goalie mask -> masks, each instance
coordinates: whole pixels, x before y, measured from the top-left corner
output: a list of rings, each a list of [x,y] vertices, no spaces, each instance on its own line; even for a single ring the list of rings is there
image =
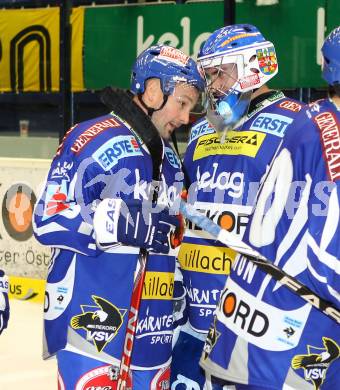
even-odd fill
[[[323,62],[322,75],[329,85],[333,86],[338,96],[340,96],[340,26],[332,31],[325,40],[322,48]]]
[[[219,133],[222,133],[222,141],[225,136],[226,131],[235,127],[236,123],[247,113],[251,96],[254,90],[262,86],[278,73],[278,67],[275,49],[272,43],[266,40],[255,26],[244,24],[238,24],[224,27],[214,32],[204,44],[198,56],[198,64],[201,68],[207,84],[208,103],[207,112],[207,118]]]

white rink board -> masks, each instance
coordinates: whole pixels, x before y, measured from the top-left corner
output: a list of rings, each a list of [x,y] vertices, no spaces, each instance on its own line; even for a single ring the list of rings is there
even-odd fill
[[[51,163],[51,160],[35,159],[0,158],[0,199],[2,210],[2,217],[0,223],[0,269],[4,269],[7,274],[41,279],[45,278],[50,256],[50,249],[39,244],[31,233],[31,228],[24,229],[31,215],[34,199],[38,197],[43,188],[46,176]],[[24,197],[15,198],[16,188],[23,192],[28,190],[28,196]],[[8,216],[8,209],[12,218],[8,218],[6,223],[6,215]],[[31,199],[32,205],[28,204]],[[14,226],[12,223],[14,219]]]
[[[56,359],[51,359],[46,361],[42,360],[42,340],[43,318],[43,308],[42,304],[17,300],[10,300],[11,314],[9,326],[0,336],[0,390],[17,390],[21,389],[30,390],[57,390],[57,366]]]

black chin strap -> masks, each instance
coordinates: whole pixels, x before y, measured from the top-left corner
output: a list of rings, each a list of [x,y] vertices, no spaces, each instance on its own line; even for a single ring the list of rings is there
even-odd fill
[[[186,168],[183,163],[182,158],[179,152],[178,145],[178,144],[175,131],[173,131],[171,135],[171,139],[175,150],[182,164],[181,165],[182,171],[184,175],[184,186],[186,190],[189,190],[190,184],[190,179],[187,171]]]
[[[154,112],[161,110],[164,107],[168,100],[169,95],[163,94],[163,102],[159,108],[157,109],[152,108],[146,105],[142,98],[142,94],[138,94],[137,96],[140,103],[143,107],[143,108],[147,110],[148,116],[151,118]]]
[[[100,96],[102,102],[111,110],[113,110],[115,115],[117,115],[128,123],[138,135],[146,145],[151,155],[153,167],[153,180],[159,181],[160,172],[163,159],[163,143],[158,131],[152,122],[150,117],[146,115],[143,109],[133,101],[133,96],[130,92],[116,88],[107,87],[101,91]]]

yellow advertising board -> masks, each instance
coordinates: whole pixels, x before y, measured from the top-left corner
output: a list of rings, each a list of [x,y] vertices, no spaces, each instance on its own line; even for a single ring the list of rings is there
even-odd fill
[[[46,282],[45,280],[12,276],[10,276],[9,279],[10,283],[9,296],[10,299],[15,299],[28,301],[35,302],[44,302],[44,299]]]
[[[40,9],[0,10],[0,17],[1,58],[0,63],[0,91],[13,91],[52,92],[59,91],[59,8],[55,7]]]
[[[0,9],[0,92],[58,92],[60,87],[60,7],[50,7],[41,9]],[[75,8],[72,13],[71,20],[73,22],[72,47],[72,90],[79,91],[83,90],[83,70],[82,57],[84,18],[84,8]]]

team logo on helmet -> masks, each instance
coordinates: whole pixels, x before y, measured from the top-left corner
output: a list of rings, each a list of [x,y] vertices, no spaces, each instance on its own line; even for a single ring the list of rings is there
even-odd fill
[[[276,70],[278,65],[277,63],[277,59],[274,47],[272,45],[272,47],[260,49],[256,50],[257,57],[258,59],[259,67],[262,73],[266,75],[270,75],[274,73]]]
[[[315,390],[319,390],[326,377],[326,373],[328,369],[330,364],[334,361],[339,358],[340,354],[340,348],[338,344],[333,340],[326,337],[322,337],[324,348],[316,347],[307,345],[308,354],[297,355],[293,357],[291,364],[292,368],[295,370],[302,368],[304,371],[304,377],[306,381],[312,381]]]
[[[108,301],[98,296],[92,295],[92,298],[97,305],[98,306],[82,305],[81,306],[83,313],[72,317],[71,320],[71,327],[75,329],[85,329],[87,333],[86,339],[93,342],[99,353],[103,350],[108,343],[112,341],[117,334],[120,327],[121,327],[126,310],[120,309]],[[90,308],[93,310],[86,310]]]

